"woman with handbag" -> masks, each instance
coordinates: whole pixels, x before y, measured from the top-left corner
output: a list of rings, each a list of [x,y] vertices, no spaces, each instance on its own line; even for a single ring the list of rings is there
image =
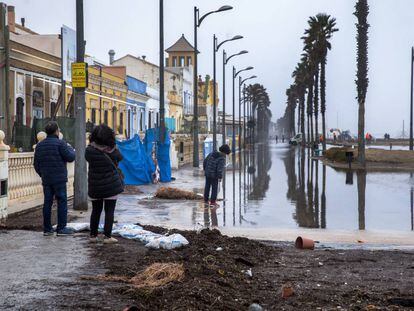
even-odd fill
[[[104,237],[103,243],[110,244],[119,242],[112,236],[112,230],[114,219],[114,212],[118,195],[123,192],[124,188],[123,177],[122,173],[118,167],[119,162],[122,160],[122,156],[116,146],[115,139],[115,134],[113,130],[106,125],[102,124],[94,128],[89,138],[90,142],[89,146],[86,148],[85,157],[89,165],[88,176],[88,194],[92,202],[92,211],[90,221],[90,231],[91,229],[90,241],[95,243],[99,241],[98,236],[98,228],[101,214],[103,209],[105,212]]]

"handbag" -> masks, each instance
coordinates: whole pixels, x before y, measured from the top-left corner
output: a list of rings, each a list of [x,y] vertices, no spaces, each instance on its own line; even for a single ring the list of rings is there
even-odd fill
[[[110,159],[109,155],[104,152],[102,152],[110,162],[115,170],[116,171],[117,171],[119,177],[123,188],[125,186],[124,181],[124,175],[120,168],[116,165],[115,164],[111,158]]]

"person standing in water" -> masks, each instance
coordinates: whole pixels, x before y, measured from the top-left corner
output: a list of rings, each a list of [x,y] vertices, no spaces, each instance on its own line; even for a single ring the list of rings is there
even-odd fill
[[[216,202],[217,198],[219,181],[223,178],[224,170],[226,162],[226,156],[231,153],[230,147],[227,144],[220,146],[219,151],[214,151],[207,156],[203,163],[203,167],[205,174],[206,182],[205,180],[204,200],[205,204],[209,204],[215,207],[219,206]],[[210,194],[210,188],[211,190],[211,197]]]

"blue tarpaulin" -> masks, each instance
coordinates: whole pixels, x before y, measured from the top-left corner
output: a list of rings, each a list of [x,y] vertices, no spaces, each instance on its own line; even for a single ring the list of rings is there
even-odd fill
[[[147,155],[150,157],[154,148],[157,155],[158,166],[160,170],[160,182],[171,182],[171,175],[170,150],[170,136],[168,131],[166,131],[164,142],[161,144],[158,138],[159,133],[159,129],[158,128],[154,129],[148,129],[145,136],[144,141],[145,150]]]
[[[143,144],[142,144],[138,135],[135,135],[132,139],[123,141],[117,141],[117,145],[124,159],[120,162],[119,166],[124,176],[124,181],[126,185],[139,185],[148,184],[152,182],[152,174],[155,170],[155,166],[150,156],[148,156],[145,149]]]

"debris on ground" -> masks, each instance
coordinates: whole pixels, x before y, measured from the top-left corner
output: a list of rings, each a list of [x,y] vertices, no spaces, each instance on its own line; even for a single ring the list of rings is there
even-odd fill
[[[144,288],[147,289],[151,289],[164,286],[172,282],[177,281],[182,281],[184,277],[184,269],[183,264],[171,263],[154,263],[149,266],[142,272],[137,274],[131,278],[124,276],[106,275],[92,276],[83,277],[83,279],[92,280],[104,281],[109,282],[121,282],[131,284],[132,287],[138,289]]]
[[[138,187],[140,186],[127,185],[124,187],[124,191],[123,194],[128,195],[134,195],[141,194],[145,193]]]
[[[155,196],[157,198],[161,199],[182,200],[202,200],[203,198],[202,196],[191,191],[188,191],[175,188],[171,187],[161,187],[156,191]]]

